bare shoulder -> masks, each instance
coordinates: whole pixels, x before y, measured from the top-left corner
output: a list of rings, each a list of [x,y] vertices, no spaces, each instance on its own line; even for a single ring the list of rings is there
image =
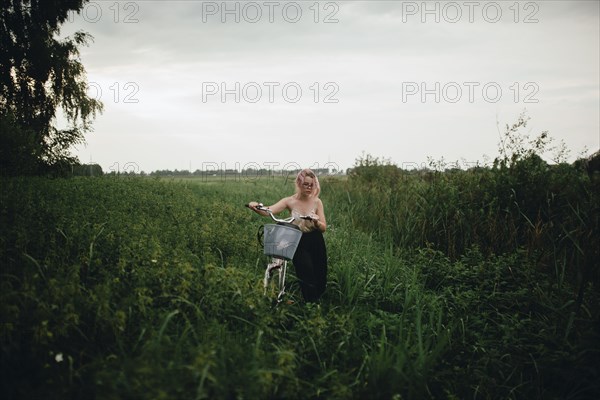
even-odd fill
[[[286,198],[281,198],[278,202],[274,204],[269,207],[274,214],[278,214],[286,209],[290,209],[290,198],[288,197],[284,197]]]
[[[293,207],[295,199],[294,195],[283,198],[282,200],[284,203],[286,207],[286,208],[291,210]]]
[[[315,206],[316,204],[317,209],[323,209],[323,203],[321,199],[317,197],[315,201]]]

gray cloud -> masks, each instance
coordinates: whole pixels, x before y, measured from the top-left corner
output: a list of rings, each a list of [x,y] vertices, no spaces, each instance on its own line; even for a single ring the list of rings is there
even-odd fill
[[[424,162],[428,156],[475,160],[495,155],[497,138],[496,119],[510,124],[525,107],[532,117],[531,128],[539,131],[548,129],[578,152],[582,146],[599,147],[599,15],[597,2],[519,2],[518,24],[512,2],[481,2],[470,23],[467,9],[462,6],[462,19],[452,24],[452,2],[426,2],[430,10],[438,4],[441,22],[435,23],[431,15],[405,14],[423,2],[359,1],[319,2],[319,23],[314,23],[314,2],[299,2],[303,18],[293,24],[276,11],[270,23],[264,2],[256,2],[264,16],[256,23],[246,22],[242,13],[238,24],[229,13],[224,24],[219,14],[205,14],[223,2],[178,1],[119,2],[119,22],[114,22],[115,10],[112,2],[95,2],[102,9],[103,15],[95,24],[80,17],[63,29],[65,35],[79,28],[94,34],[95,42],[82,53],[90,80],[99,84],[107,111],[97,120],[95,132],[89,136],[87,147],[76,150],[84,162],[92,158],[104,166],[128,157],[138,160],[142,169],[185,168],[208,159],[231,164],[279,160],[283,165],[291,155],[264,147],[255,137],[264,137],[274,144],[309,142],[312,152],[292,152],[299,164],[323,163],[333,158],[345,168],[364,150],[399,162]],[[203,87],[206,83],[224,84],[231,92],[239,82],[241,101],[236,104],[234,93],[227,94],[223,103],[220,92],[203,102]],[[298,103],[287,102],[281,89],[287,83],[295,83],[303,91]],[[255,103],[249,102],[241,89],[253,82],[262,88],[262,99]],[[440,102],[432,92],[421,99],[422,92],[406,97],[405,89],[415,84],[431,91],[440,86]],[[497,102],[488,101],[481,89],[487,84],[503,91]],[[125,83],[137,84],[136,103],[124,103]],[[457,84],[463,92],[459,102],[448,101]],[[497,3],[503,16],[495,23],[490,22]],[[270,103],[267,82],[278,82]],[[322,23],[326,15],[339,19],[337,23]],[[242,9],[246,3],[228,2],[228,6]],[[474,99],[469,102],[470,88],[464,84],[471,81]],[[327,94],[339,103],[324,103]],[[115,87],[120,90],[119,102],[114,101]],[[138,23],[124,23],[126,15]],[[485,17],[480,10],[486,7],[490,10]],[[279,2],[279,11],[290,2]],[[527,16],[537,23],[523,23]],[[249,6],[246,17],[254,18]]]

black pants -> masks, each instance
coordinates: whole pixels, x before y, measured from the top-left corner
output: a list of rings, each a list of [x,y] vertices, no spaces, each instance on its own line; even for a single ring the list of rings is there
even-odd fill
[[[327,277],[327,257],[325,244],[323,236],[320,231],[316,230],[307,233],[303,233],[299,244],[293,259],[296,275],[300,282],[300,287],[305,301],[310,302],[316,302],[324,292],[326,287]]]

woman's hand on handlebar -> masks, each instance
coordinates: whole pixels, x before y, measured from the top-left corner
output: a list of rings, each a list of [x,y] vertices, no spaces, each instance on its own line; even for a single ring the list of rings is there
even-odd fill
[[[315,227],[323,232],[322,227],[326,225],[322,224],[321,223],[321,219],[318,214],[312,213],[309,215],[299,217],[301,218],[310,221],[314,224]]]
[[[246,204],[246,208],[247,207],[253,211],[258,211],[257,207],[261,207],[263,206],[262,203],[260,203],[256,201],[251,201],[250,203]]]
[[[266,209],[262,203],[256,202],[254,201],[247,204],[246,203],[246,207],[250,208],[253,211],[261,215],[267,215],[264,210],[266,210]]]
[[[308,217],[308,218],[312,223],[313,221],[314,226],[318,228],[321,221],[319,216],[317,214],[311,213]]]

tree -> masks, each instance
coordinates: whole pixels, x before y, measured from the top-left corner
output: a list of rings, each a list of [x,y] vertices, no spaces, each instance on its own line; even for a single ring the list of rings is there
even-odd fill
[[[543,131],[535,139],[530,139],[529,135],[521,132],[521,128],[525,128],[530,119],[524,110],[519,116],[517,122],[511,126],[506,123],[505,132],[501,134],[499,130],[500,139],[499,148],[500,156],[494,160],[494,167],[511,167],[524,160],[537,157],[541,157],[548,149],[549,145],[553,140],[548,131]]]
[[[87,164],[85,165],[73,165],[71,171],[73,176],[103,176],[103,170],[99,164]]]
[[[88,0],[0,0],[1,5],[0,12],[0,115],[1,139],[0,164],[3,174],[17,174],[38,173],[49,168],[56,168],[78,161],[68,153],[70,146],[84,142],[84,134],[91,130],[91,122],[103,108],[102,103],[88,96],[85,70],[80,59],[79,47],[88,44],[92,37],[88,34],[80,31],[62,40],[58,38],[61,24],[65,22],[69,12],[79,12]],[[69,125],[66,130],[54,127],[59,109],[63,112]]]

